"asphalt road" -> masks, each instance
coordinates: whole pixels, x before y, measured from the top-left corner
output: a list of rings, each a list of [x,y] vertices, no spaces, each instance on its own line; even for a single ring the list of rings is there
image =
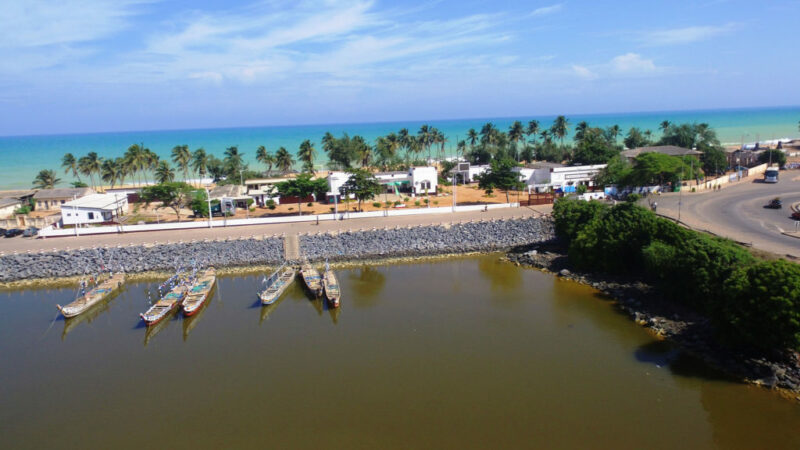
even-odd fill
[[[755,248],[782,255],[789,255],[800,258],[800,232],[796,237],[783,234],[783,232],[795,233],[800,223],[791,218],[791,205],[800,201],[800,172],[794,171],[782,172],[779,183],[773,184],[764,183],[759,180],[741,182],[718,191],[701,193],[665,194],[653,198],[658,204],[657,212],[677,219],[680,201],[680,220],[693,227],[707,230],[713,233],[741,242],[750,244]],[[778,196],[783,202],[783,209],[768,209],[764,207],[769,201]]]
[[[551,204],[531,207],[507,208],[482,211],[389,217],[354,219],[338,221],[324,221],[317,224],[313,222],[221,227],[222,220],[216,218],[214,228],[189,229],[104,235],[75,236],[43,239],[24,238],[20,236],[12,238],[0,238],[0,253],[48,251],[83,247],[162,243],[210,239],[243,238],[254,236],[340,231],[388,227],[439,224],[476,220],[515,218],[548,214],[552,209]]]

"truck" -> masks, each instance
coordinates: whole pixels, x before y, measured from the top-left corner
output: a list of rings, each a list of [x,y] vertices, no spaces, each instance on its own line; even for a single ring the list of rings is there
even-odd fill
[[[778,183],[779,179],[779,171],[778,167],[771,166],[766,169],[763,182],[768,183]]]

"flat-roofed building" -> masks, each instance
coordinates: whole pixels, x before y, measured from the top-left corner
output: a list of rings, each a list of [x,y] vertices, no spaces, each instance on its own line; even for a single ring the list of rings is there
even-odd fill
[[[437,194],[438,176],[436,168],[431,166],[426,167],[412,167],[407,171],[385,172],[381,172],[373,174],[379,184],[381,184],[387,193],[418,195]],[[327,194],[329,202],[333,202],[335,197],[339,197],[342,187],[350,177],[350,174],[346,172],[331,172],[328,176],[328,190]]]
[[[128,208],[128,200],[126,195],[116,194],[91,194],[75,200],[68,201],[60,206],[63,225],[95,224],[111,222],[116,218],[124,215]]]
[[[658,153],[667,155],[680,157],[685,156],[691,156],[698,159],[704,154],[702,152],[690,149],[669,145],[663,146],[656,146],[640,147],[622,151],[621,154],[630,161],[632,161],[639,155],[645,153]]]
[[[599,172],[606,167],[606,164],[574,166],[564,166],[560,164],[552,163],[536,163],[525,167],[519,167],[511,169],[520,174],[520,180],[525,183],[529,192],[538,191],[560,190],[565,191],[571,191],[581,184],[590,187],[594,187],[594,179]]]

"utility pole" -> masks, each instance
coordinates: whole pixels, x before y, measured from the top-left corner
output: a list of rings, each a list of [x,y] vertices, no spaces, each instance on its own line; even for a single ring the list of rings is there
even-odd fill
[[[207,195],[207,199],[209,218],[209,228],[213,228],[213,224],[212,223],[213,219],[213,215],[211,210],[210,195],[208,187],[204,187]]]

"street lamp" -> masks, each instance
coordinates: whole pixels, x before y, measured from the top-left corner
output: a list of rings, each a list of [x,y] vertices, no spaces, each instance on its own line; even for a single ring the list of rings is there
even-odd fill
[[[213,215],[211,210],[210,195],[208,187],[204,187],[207,195],[207,199],[209,218],[209,228],[213,228],[213,224],[212,223],[213,219]]]

